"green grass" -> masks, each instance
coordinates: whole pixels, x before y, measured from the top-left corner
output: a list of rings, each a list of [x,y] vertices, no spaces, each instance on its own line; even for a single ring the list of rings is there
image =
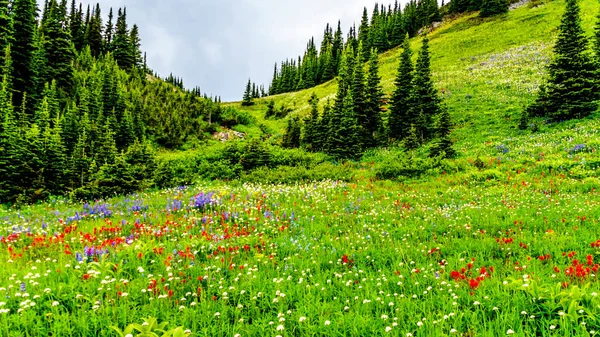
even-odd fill
[[[465,15],[447,22],[429,34],[432,59],[433,78],[452,115],[457,127],[453,135],[460,147],[499,137],[517,135],[516,127],[521,111],[532,102],[539,86],[545,75],[545,66],[552,56],[552,49],[564,7],[564,1],[554,1],[534,8],[525,6],[498,17],[487,19],[478,18],[477,13]],[[295,109],[293,114],[306,115],[309,109],[308,98],[315,92],[323,105],[327,99],[334,99],[338,83],[334,80],[311,89],[260,99],[250,111],[259,121],[263,121],[267,102],[272,99],[279,106],[283,105]],[[382,83],[385,93],[389,96],[393,91],[401,49],[397,48],[380,56]],[[591,36],[599,9],[597,1],[585,0],[580,2],[584,30]],[[285,126],[284,121],[265,120],[266,124],[281,131]],[[410,41],[415,56],[421,44],[420,37]],[[239,106],[238,102],[229,104]]]

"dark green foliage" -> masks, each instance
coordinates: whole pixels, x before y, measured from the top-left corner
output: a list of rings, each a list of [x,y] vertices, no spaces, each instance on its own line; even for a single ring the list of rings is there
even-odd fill
[[[267,110],[265,114],[265,118],[269,118],[274,117],[276,113],[275,108],[275,104],[274,100],[270,100],[267,104]]]
[[[103,50],[104,44],[102,34],[102,25],[101,10],[99,4],[97,4],[93,13],[89,15],[89,20],[90,21],[86,20],[86,25],[85,42],[90,48],[92,56],[96,57],[100,56]],[[89,13],[89,6],[88,11]]]
[[[362,126],[361,132],[362,132],[361,138],[364,147],[369,148],[377,146],[381,141],[383,133],[382,116],[384,100],[384,94],[381,85],[381,78],[379,74],[379,60],[376,50],[372,49],[369,62],[369,68],[367,76],[367,80],[365,90],[365,103],[364,112],[365,120]]]
[[[242,106],[250,106],[254,105],[252,91],[252,84],[250,79],[248,79],[248,83],[247,83],[242,102]]]
[[[69,30],[71,35],[71,39],[76,50],[80,51],[84,48],[85,42],[85,28],[83,20],[82,3],[79,4],[79,9],[77,9],[75,0],[72,0],[72,2],[69,19]]]
[[[133,63],[136,68],[144,67],[144,60],[142,56],[141,45],[141,39],[139,35],[139,27],[135,23],[130,32],[130,45],[131,51],[133,58]]]
[[[69,30],[64,29],[67,25],[65,13],[66,9],[60,7],[55,0],[51,0],[49,4],[49,11],[48,16],[42,29],[44,38],[44,46],[46,63],[45,82],[56,80],[59,88],[68,94],[72,90],[74,79],[73,68],[72,63],[74,59],[74,52],[71,45],[71,38]]]
[[[119,9],[115,30],[114,40],[111,45],[112,47],[112,53],[114,58],[119,66],[124,69],[129,70],[135,65],[136,57],[134,50],[132,46],[131,37],[128,28],[126,17],[127,17],[126,8]]]
[[[348,91],[344,100],[343,101],[343,106],[338,125],[331,124],[330,127],[331,137],[329,141],[329,154],[340,159],[357,159],[361,154],[361,147],[360,132],[354,110],[352,97],[350,91]]]
[[[548,67],[548,82],[540,92],[536,101],[528,109],[529,115],[548,117],[556,121],[585,117],[597,109],[599,95],[597,75],[597,65],[589,54],[587,38],[581,26],[580,10],[576,0],[567,0],[565,13],[562,18],[557,41],[554,48],[554,58]]]
[[[413,91],[410,100],[409,116],[411,120],[415,121],[415,125],[419,134],[421,135],[422,140],[429,140],[434,136],[433,118],[441,112],[441,100],[438,95],[431,77],[430,57],[428,43],[428,38],[424,36],[422,47],[419,53],[415,69],[415,73],[413,81]]]
[[[296,148],[300,147],[301,135],[301,125],[300,118],[296,116],[292,117],[294,118],[289,118],[285,133],[282,139],[282,146],[286,148]]]
[[[113,18],[114,20],[113,8],[111,7],[109,11],[108,20],[106,26],[104,30],[104,51],[107,52],[112,52],[113,50],[113,39],[114,29]]]
[[[263,141],[258,138],[250,139],[244,149],[244,152],[241,156],[240,163],[245,170],[251,170],[256,168],[265,166],[269,166],[271,161],[271,156],[269,151],[267,147]]]
[[[369,30],[369,19],[368,14],[366,6],[363,11],[363,13],[361,21],[359,28],[358,37],[359,42],[362,43],[363,48],[366,50],[370,50],[371,48],[371,42]],[[374,7],[377,8],[377,5]]]
[[[481,10],[479,15],[482,17],[488,17],[496,15],[501,14],[507,13],[509,8],[508,0],[481,0]],[[472,6],[470,9],[475,10]]]
[[[314,151],[318,150],[318,141],[319,133],[318,126],[319,121],[318,98],[314,92],[309,100],[309,104],[311,108],[310,114],[305,118],[304,123],[304,132],[302,136],[302,144],[310,151]]]
[[[350,85],[350,92],[352,97],[354,109],[354,115],[356,116],[357,122],[361,132],[360,138],[363,143],[367,141],[368,135],[367,127],[368,119],[366,108],[365,87],[365,80],[364,67],[362,43],[360,43],[356,55],[356,60],[353,71],[352,78]]]
[[[404,44],[397,76],[395,82],[395,89],[392,95],[391,100],[390,113],[388,121],[388,137],[392,140],[401,140],[408,136],[409,129],[412,117],[409,112],[411,94],[413,90],[414,67],[412,61],[412,53],[408,38],[406,36]]]
[[[34,66],[32,62],[35,52],[36,16],[37,18],[36,10],[37,6],[35,0],[15,0],[12,5],[13,21],[14,41],[11,48],[12,66],[13,71],[12,76],[14,93],[13,98],[14,106],[20,106],[22,102],[25,93],[31,93],[35,82],[35,74],[32,70]]]
[[[456,154],[455,150],[452,147],[453,143],[450,137],[452,127],[452,123],[450,115],[447,109],[445,107],[440,114],[437,122],[436,133],[436,140],[434,144],[431,149],[430,156],[435,157],[442,156],[445,158],[453,158]]]
[[[13,39],[13,20],[9,12],[9,0],[0,0],[0,65],[4,65],[4,52],[8,46],[12,43]]]
[[[411,151],[414,157],[414,150],[418,149],[421,144],[420,139],[417,133],[417,130],[414,124],[411,124],[406,137],[403,142],[404,146],[406,149]]]

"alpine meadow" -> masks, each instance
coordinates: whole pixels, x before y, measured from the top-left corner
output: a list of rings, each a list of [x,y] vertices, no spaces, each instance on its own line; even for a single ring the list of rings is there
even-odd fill
[[[0,337],[49,336],[233,336],[593,336],[600,332],[600,99],[600,5],[597,0],[453,0],[447,3],[428,0],[376,4],[355,14],[356,23],[343,32],[341,22],[323,23],[323,36],[308,38],[304,54],[276,62],[269,72],[270,83],[231,83],[240,93],[238,102],[223,102],[174,74],[159,74],[143,48],[158,42],[141,40],[146,27],[130,22],[136,6],[112,8],[64,0],[47,0],[39,9],[36,0],[0,0]]]

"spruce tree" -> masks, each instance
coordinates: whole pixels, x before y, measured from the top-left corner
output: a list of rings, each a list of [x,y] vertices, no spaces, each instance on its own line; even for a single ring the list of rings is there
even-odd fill
[[[450,137],[452,127],[452,123],[450,115],[447,108],[443,108],[440,114],[437,122],[436,131],[436,140],[434,144],[431,149],[430,156],[433,157],[444,156],[444,158],[453,158],[456,154],[454,149],[452,148],[453,143]]]
[[[370,30],[369,23],[369,19],[367,9],[368,8],[364,7],[363,13],[361,21],[359,28],[358,37],[359,42],[362,43],[364,50],[370,50],[371,48]]]
[[[301,137],[301,128],[300,121],[299,117],[295,116],[293,118],[289,118],[287,126],[282,141],[282,146],[286,148],[296,148],[300,147]]]
[[[507,0],[482,0],[481,5],[481,9],[479,15],[482,17],[488,17],[496,15],[501,14],[507,13],[509,8],[509,4]]]
[[[14,0],[12,5],[13,23],[13,43],[11,48],[12,64],[12,75],[14,95],[13,96],[13,102],[14,106],[21,106],[23,99],[24,93],[30,93],[34,85],[35,75],[32,70],[33,65],[32,60],[35,50],[35,36],[37,28],[36,16],[37,5],[35,0]]]
[[[566,10],[562,18],[557,41],[554,48],[554,58],[548,66],[549,81],[544,86],[544,90],[541,90],[535,103],[529,107],[529,114],[533,116],[545,116],[557,121],[584,117],[596,110],[600,91],[598,86],[597,73],[598,67],[593,61],[588,51],[588,42],[581,25],[580,10],[576,0],[566,0]]]
[[[101,55],[103,50],[104,45],[102,35],[102,25],[101,10],[99,4],[97,4],[93,14],[89,15],[89,22],[86,26],[85,40],[87,44],[90,48],[92,56],[97,57]],[[88,10],[89,13],[89,7]]]
[[[130,71],[134,64],[135,58],[132,50],[130,36],[126,20],[127,16],[125,7],[124,9],[119,9],[115,31],[114,40],[112,45],[113,49],[113,56],[118,65],[123,69]]]
[[[332,67],[334,71],[334,76],[338,74],[339,68],[340,63],[343,52],[344,46],[343,34],[341,28],[341,24],[338,20],[338,25],[334,38],[332,48]]]
[[[74,81],[74,70],[72,65],[75,56],[72,50],[70,31],[63,28],[67,26],[66,18],[63,14],[63,11],[56,2],[56,0],[51,0],[49,7],[49,13],[43,28],[44,34],[44,45],[46,64],[46,82],[56,80],[59,88],[68,94],[73,89]]]
[[[596,25],[594,29],[593,46],[593,50],[595,58],[596,65],[600,70],[600,14],[598,14],[597,19]]]
[[[330,146],[329,153],[333,156],[339,159],[357,159],[361,153],[361,149],[360,130],[358,126],[353,104],[351,92],[347,91],[346,96],[343,101],[343,106],[339,120],[339,125],[330,128],[332,135],[330,142]]]
[[[353,71],[352,79],[350,85],[350,90],[353,101],[354,109],[354,113],[357,119],[357,122],[361,132],[361,141],[368,142],[367,136],[368,132],[368,124],[369,122],[366,109],[365,82],[363,51],[362,43],[360,43],[356,55],[356,59]]]
[[[392,140],[401,140],[408,136],[410,125],[415,122],[411,120],[411,115],[409,114],[410,106],[410,99],[413,89],[414,67],[412,61],[412,53],[408,36],[406,36],[403,45],[403,51],[401,55],[399,68],[397,76],[395,80],[395,88],[391,98],[390,113],[388,121],[388,137]]]
[[[113,50],[113,35],[114,31],[113,20],[114,18],[113,9],[112,6],[109,10],[108,20],[106,26],[104,30],[104,49],[102,49],[106,52],[112,52]]]
[[[428,43],[428,38],[424,37],[415,68],[415,74],[413,82],[413,93],[411,97],[409,112],[410,119],[415,123],[417,130],[420,134],[423,141],[431,139],[433,137],[435,129],[433,125],[434,118],[442,111],[441,106],[441,100],[436,91],[431,75],[430,59]]]
[[[254,105],[252,94],[252,84],[250,79],[248,79],[248,83],[247,83],[242,102],[242,106],[250,106]]]
[[[414,157],[414,151],[419,148],[420,144],[420,138],[417,134],[417,130],[414,124],[410,124],[407,135],[403,141],[404,146],[407,150],[411,151],[411,157],[415,158]]]
[[[302,136],[302,144],[310,151],[317,151],[316,146],[318,135],[318,128],[319,116],[318,103],[319,101],[317,95],[313,92],[309,100],[310,114],[305,118],[304,123],[304,132]]]
[[[376,49],[372,49],[369,62],[369,67],[365,92],[365,110],[366,122],[362,127],[362,141],[364,146],[368,148],[377,146],[381,139],[382,133],[382,119],[381,115],[383,110],[382,105],[383,107],[384,92],[381,86],[381,78],[379,74],[379,61]]]
[[[133,58],[135,67],[142,67],[144,63],[141,50],[141,39],[139,35],[139,29],[137,25],[138,24],[134,24],[130,32],[130,40],[132,51]]]
[[[13,20],[9,12],[9,0],[0,0],[0,65],[4,65],[4,52],[8,46],[12,43],[13,33]]]

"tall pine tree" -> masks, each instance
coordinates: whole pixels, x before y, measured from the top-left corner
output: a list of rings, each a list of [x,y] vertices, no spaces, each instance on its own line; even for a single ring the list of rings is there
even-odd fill
[[[597,66],[593,61],[588,51],[588,42],[581,25],[580,10],[577,0],[566,0],[566,10],[562,18],[557,41],[554,48],[554,58],[548,66],[549,79],[547,84],[542,89],[535,103],[529,107],[529,114],[533,116],[545,116],[557,121],[585,117],[597,109],[599,93],[597,74]]]
[[[390,114],[388,120],[388,137],[392,140],[396,140],[400,141],[408,136],[410,125],[414,123],[409,112],[410,108],[410,100],[413,89],[414,67],[412,60],[412,53],[408,36],[406,36],[403,45],[403,51],[401,55],[399,68],[397,76],[395,80],[395,89],[391,98]]]
[[[428,39],[425,35],[423,39],[422,46],[416,63],[414,80],[413,81],[413,91],[410,99],[409,118],[416,125],[417,130],[420,134],[422,141],[431,139],[434,135],[434,118],[438,116],[441,111],[441,100],[437,93],[431,75],[430,56],[429,52]]]
[[[367,76],[367,81],[365,91],[365,110],[364,114],[366,118],[365,124],[362,125],[362,137],[363,146],[368,148],[377,146],[381,140],[382,132],[382,114],[384,94],[381,84],[381,78],[379,74],[379,61],[376,49],[372,49],[369,62],[369,68]]]
[[[37,5],[35,0],[14,0],[12,5],[14,40],[11,50],[12,64],[12,70],[13,88],[14,92],[13,99],[14,106],[21,106],[25,93],[31,93],[34,86],[35,79],[35,75],[32,70],[33,66],[32,61],[35,50],[35,36],[37,28]]]

